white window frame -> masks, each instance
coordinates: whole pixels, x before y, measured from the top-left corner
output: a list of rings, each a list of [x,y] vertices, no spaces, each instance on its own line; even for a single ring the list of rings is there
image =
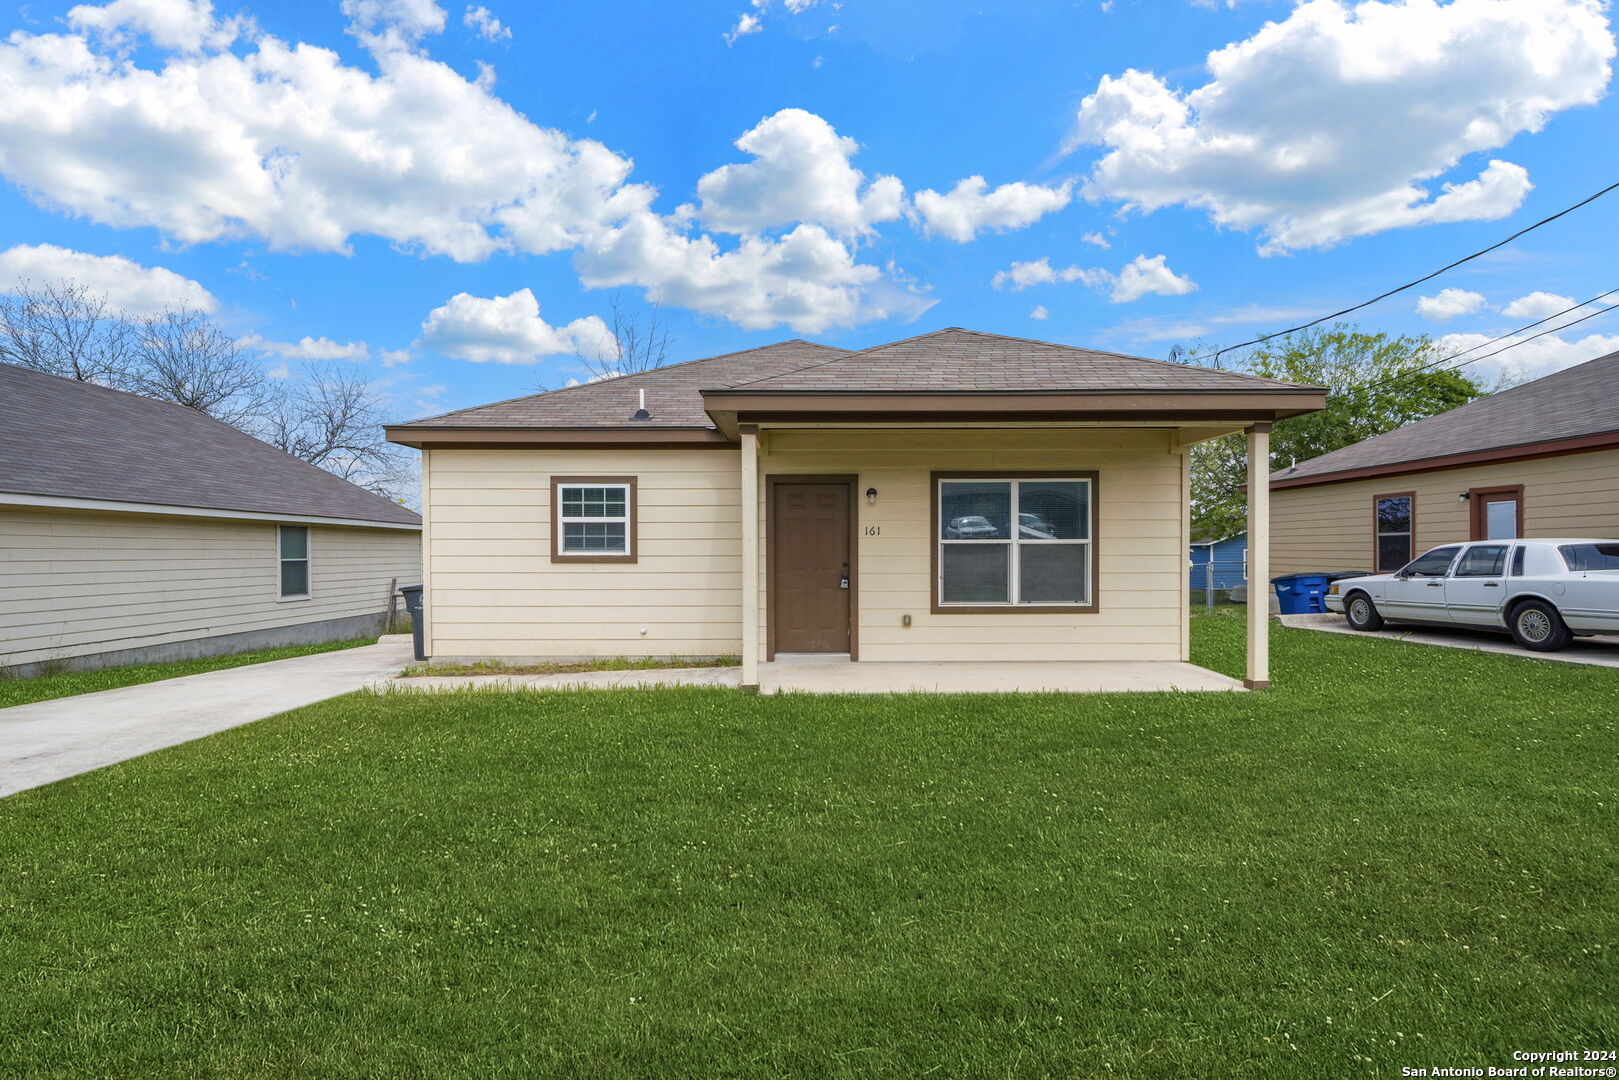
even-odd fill
[[[276,526],[276,570],[277,602],[293,602],[310,600],[313,595],[313,531],[310,526],[281,524]],[[306,592],[298,594],[287,594],[282,591],[284,579],[283,570],[285,563],[305,563]],[[284,555],[284,537],[286,529],[303,529],[305,538],[305,555],[301,558],[289,558]]]
[[[992,608],[1009,611],[1096,609],[1096,563],[1094,547],[1096,528],[1096,484],[1094,475],[1000,475],[990,476],[945,474],[934,478],[934,519],[930,525],[937,554],[934,593],[934,609],[943,612]],[[1012,548],[1023,546],[1080,546],[1085,573],[1085,594],[1080,600],[1026,601],[1021,600],[1021,558],[1015,549],[1008,552],[1008,601],[945,601],[944,552],[946,545],[994,545]],[[944,485],[953,483],[1008,483],[1011,491],[1009,528],[1012,535],[1005,539],[948,539],[942,536],[943,526]],[[1086,493],[1086,537],[1082,539],[1027,539],[1020,536],[1021,486],[1025,483],[1078,483],[1084,485]]]
[[[554,556],[560,560],[584,560],[597,559],[632,560],[636,557],[634,524],[636,485],[628,480],[592,480],[558,479],[555,483],[555,500],[554,515],[556,536]],[[622,495],[625,512],[622,516],[569,516],[564,513],[567,489],[617,489]],[[622,549],[567,550],[567,528],[568,524],[621,524],[624,529],[624,542]]]

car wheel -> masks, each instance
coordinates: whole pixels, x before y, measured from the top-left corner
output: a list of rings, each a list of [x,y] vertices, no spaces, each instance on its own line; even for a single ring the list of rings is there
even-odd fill
[[[1362,593],[1357,592],[1350,595],[1346,601],[1345,614],[1350,627],[1358,631],[1372,632],[1382,629],[1384,620],[1369,597]]]
[[[1542,600],[1531,599],[1514,608],[1510,616],[1509,628],[1514,639],[1520,646],[1534,651],[1549,652],[1561,650],[1569,645],[1573,636],[1554,606]]]

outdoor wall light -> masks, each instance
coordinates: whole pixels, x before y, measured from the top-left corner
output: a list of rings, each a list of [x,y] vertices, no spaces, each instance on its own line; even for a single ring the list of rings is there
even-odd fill
[[[1465,492],[1458,494],[1457,499],[1458,503],[1467,503],[1471,497],[1471,492]]]
[[[865,492],[868,503],[874,504],[878,493],[876,487],[871,487]]]

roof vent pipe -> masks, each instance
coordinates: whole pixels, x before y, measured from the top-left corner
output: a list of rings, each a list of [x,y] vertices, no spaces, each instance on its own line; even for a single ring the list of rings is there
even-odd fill
[[[646,395],[643,387],[639,391],[639,405],[637,411],[633,414],[632,419],[638,421],[643,421],[650,420],[651,416],[646,407]]]

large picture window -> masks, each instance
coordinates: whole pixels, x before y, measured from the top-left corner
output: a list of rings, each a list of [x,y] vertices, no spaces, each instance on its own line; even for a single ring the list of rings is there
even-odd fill
[[[552,477],[553,535],[553,562],[636,562],[636,485],[634,477]]]
[[[1049,476],[935,475],[935,611],[1026,610],[1095,610],[1095,473],[1075,473]]]
[[[1414,515],[1414,494],[1409,492],[1375,497],[1375,549],[1376,573],[1392,573],[1404,567],[1413,557]]]

